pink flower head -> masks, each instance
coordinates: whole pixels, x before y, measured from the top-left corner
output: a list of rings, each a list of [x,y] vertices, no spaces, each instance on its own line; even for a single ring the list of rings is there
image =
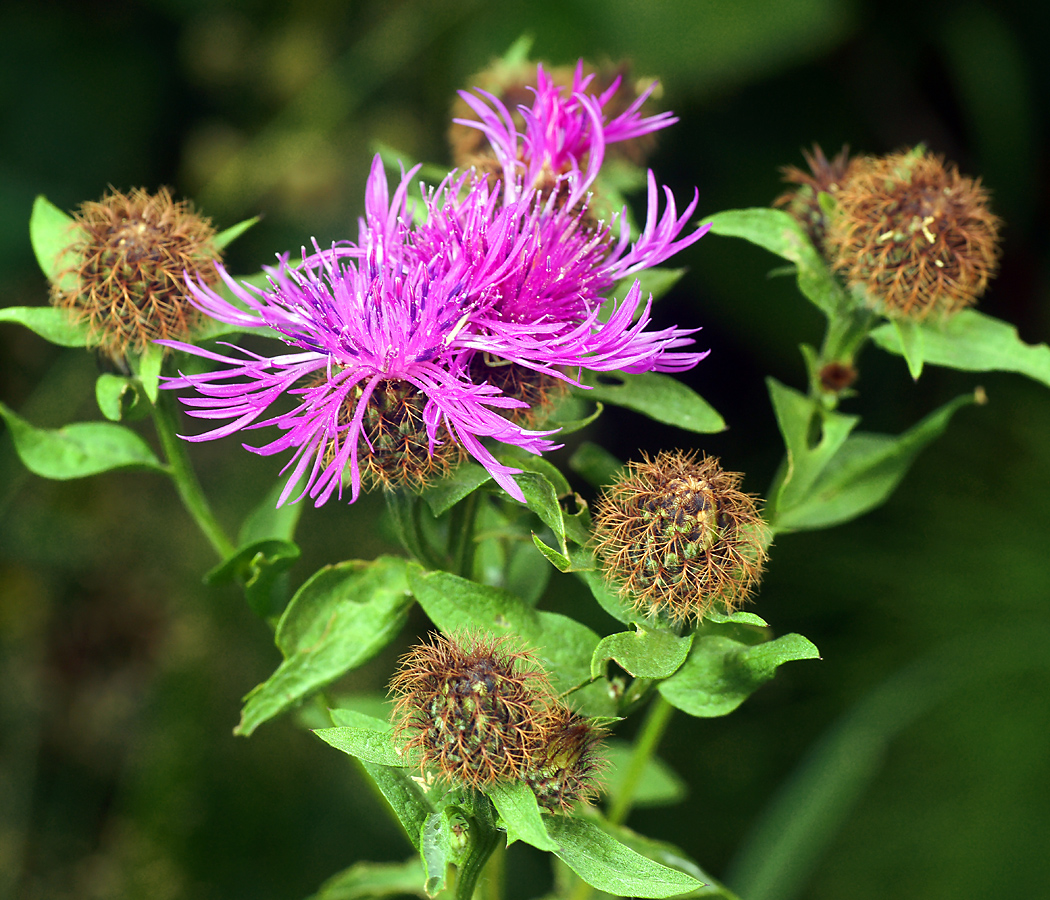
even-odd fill
[[[292,449],[291,473],[282,503],[304,475],[304,490],[321,506],[337,489],[341,497],[345,472],[350,471],[351,503],[360,493],[362,455],[379,453],[365,425],[371,399],[393,382],[421,399],[423,426],[431,454],[443,441],[455,441],[487,469],[497,483],[518,500],[525,499],[511,476],[519,470],[500,464],[480,441],[485,436],[538,454],[555,446],[543,433],[525,430],[495,411],[523,405],[489,385],[470,382],[466,369],[471,353],[456,339],[469,318],[471,297],[484,296],[491,282],[500,280],[506,267],[493,259],[420,259],[405,240],[405,187],[414,172],[404,175],[392,201],[388,200],[385,177],[377,157],[369,179],[368,214],[362,246],[304,256],[298,269],[284,264],[270,272],[269,291],[239,285],[220,268],[223,280],[245,309],[235,306],[203,283],[189,283],[196,306],[215,318],[241,326],[270,326],[294,349],[269,358],[238,347],[236,357],[172,341],[168,345],[229,366],[217,371],[168,380],[166,388],[194,387],[199,395],[182,398],[193,417],[229,422],[188,440],[215,439],[246,429],[275,425],[285,434],[253,451],[266,456]],[[293,410],[262,418],[276,400],[287,393],[299,398]]]

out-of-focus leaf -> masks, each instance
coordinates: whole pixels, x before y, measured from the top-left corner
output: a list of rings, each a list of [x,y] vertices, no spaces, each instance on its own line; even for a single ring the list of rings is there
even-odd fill
[[[301,553],[300,548],[294,542],[278,539],[265,539],[252,542],[239,548],[234,555],[206,574],[205,580],[209,585],[237,581],[242,585],[249,605],[260,618],[267,619],[278,611],[279,605],[274,596],[274,588],[279,578],[299,560]]]
[[[421,857],[416,855],[402,863],[380,863],[364,862],[358,863],[329,878],[309,900],[368,900],[381,897],[411,895],[426,897],[423,886],[425,878]]]
[[[798,634],[790,634],[752,647],[720,635],[703,635],[696,638],[691,656],[676,674],[659,684],[658,689],[665,699],[680,710],[697,717],[717,717],[729,714],[759,687],[773,677],[778,666],[788,661],[819,658],[819,651],[810,641]]]
[[[55,480],[66,480],[84,477],[119,468],[136,468],[162,472],[166,471],[149,446],[139,435],[123,426],[110,422],[94,422],[76,423],[54,430],[36,428],[0,402],[0,415],[8,426],[18,455],[29,470],[42,477]]]
[[[38,195],[35,200],[30,219],[30,238],[38,264],[50,282],[55,283],[61,279],[63,266],[61,258],[65,250],[77,239],[74,230],[77,226],[75,220],[53,205],[42,195]],[[61,287],[66,291],[75,285],[75,275],[70,273],[62,280]]]
[[[640,613],[635,611],[630,602],[624,598],[615,586],[606,581],[600,572],[593,567],[579,571],[579,576],[588,586],[599,605],[612,617],[623,624],[629,624],[645,617]]]
[[[71,310],[52,307],[27,307],[14,306],[0,308],[0,322],[14,322],[22,325],[55,345],[66,347],[86,347],[90,333],[88,321],[79,319]]]
[[[725,430],[726,426],[721,416],[698,394],[682,382],[668,375],[656,372],[628,373],[618,371],[610,373],[585,372],[581,382],[587,388],[574,388],[580,395],[633,410],[660,422],[698,433],[713,433]]]
[[[411,589],[429,617],[444,633],[481,628],[495,635],[514,634],[535,651],[535,657],[547,672],[556,690],[562,692],[590,681],[589,663],[599,637],[589,628],[564,615],[534,609],[509,592],[470,581],[446,572],[424,572],[420,570],[410,573]]]
[[[623,463],[603,447],[593,443],[584,441],[575,451],[569,461],[568,466],[580,475],[594,487],[599,488],[612,482],[623,467]]]
[[[632,795],[632,807],[657,807],[675,804],[684,798],[688,791],[686,784],[665,762],[657,757],[650,756]],[[608,763],[603,779],[605,791],[613,802],[621,788],[621,775],[626,772],[633,748],[629,743],[616,740],[606,740],[601,753]]]
[[[909,320],[899,320],[892,323],[896,331],[900,346],[911,376],[914,380],[918,380],[922,372],[924,361],[924,343],[923,332],[918,324]]]
[[[159,390],[159,378],[164,355],[164,348],[156,344],[150,343],[139,355],[129,354],[128,360],[133,372],[137,376],[150,403],[156,404]]]
[[[1014,326],[974,310],[963,310],[942,323],[928,320],[913,327],[922,338],[923,358],[926,363],[967,371],[1003,371],[1019,373],[1050,387],[1050,348],[1046,344],[1030,345],[1021,340]],[[871,337],[878,346],[894,354],[905,355],[898,329],[891,323],[887,323],[873,330]]]
[[[782,210],[767,208],[751,208],[719,212],[705,221],[711,222],[711,232],[719,235],[743,238],[795,264],[798,286],[803,295],[830,317],[840,314],[852,305],[852,300],[832,275],[827,265],[813,245],[804,229],[792,216]]]
[[[701,882],[692,876],[654,861],[634,851],[592,822],[572,817],[544,815],[548,833],[560,847],[555,853],[587,884],[618,897],[663,898],[685,893],[701,887]]]
[[[281,507],[276,506],[285,486],[285,480],[278,480],[270,489],[266,495],[246,517],[239,531],[238,542],[243,545],[267,539],[289,541],[293,539],[304,504],[287,502]],[[296,496],[293,489],[291,499]]]
[[[241,719],[234,733],[249,735],[261,724],[301,701],[308,695],[370,659],[385,646],[401,628],[412,600],[408,586],[407,573],[412,565],[402,558],[383,556],[371,562],[349,561],[323,568],[308,580],[293,597],[277,625],[275,640],[285,658],[273,675],[246,695]]]
[[[903,478],[921,450],[943,433],[956,410],[974,402],[974,395],[963,395],[945,405],[899,436],[862,433],[853,434],[845,441],[809,488],[808,495],[801,497],[792,507],[778,509],[776,525],[779,530],[804,530],[828,527],[849,521],[877,507],[886,501]]]
[[[667,631],[651,630],[639,625],[635,631],[620,632],[603,638],[596,648],[591,661],[591,675],[596,678],[604,674],[607,661],[614,660],[632,676],[657,679],[667,678],[680,668],[688,656],[692,641],[692,635],[680,637]]]
[[[218,233],[215,237],[212,242],[217,248],[222,249],[229,245],[234,240],[260,221],[261,216],[256,216],[249,219],[244,220]]]

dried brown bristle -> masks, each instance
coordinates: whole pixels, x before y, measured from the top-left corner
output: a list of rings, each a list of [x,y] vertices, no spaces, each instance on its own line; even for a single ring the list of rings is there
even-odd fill
[[[773,201],[773,207],[784,207],[807,231],[816,248],[822,252],[827,225],[826,214],[819,201],[820,194],[825,193],[835,197],[857,160],[850,161],[847,145],[832,160],[828,160],[819,145],[814,144],[813,152],[801,151],[809,169],[809,173],[795,166],[786,166],[781,169],[782,181],[798,186],[785,192]]]

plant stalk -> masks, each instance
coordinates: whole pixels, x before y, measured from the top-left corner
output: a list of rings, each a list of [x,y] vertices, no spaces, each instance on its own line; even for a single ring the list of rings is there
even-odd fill
[[[634,748],[630,758],[619,790],[614,798],[607,819],[611,824],[619,825],[624,823],[633,805],[634,795],[641,780],[644,771],[660,742],[674,711],[674,707],[661,695],[657,693],[648,711],[640,732],[634,743]]]

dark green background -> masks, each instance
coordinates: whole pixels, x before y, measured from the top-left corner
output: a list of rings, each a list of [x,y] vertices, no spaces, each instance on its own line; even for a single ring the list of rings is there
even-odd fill
[[[662,136],[653,165],[681,199],[698,186],[701,213],[767,203],[780,191],[777,169],[813,142],[881,154],[922,140],[985,181],[1005,222],[1003,266],[981,309],[1014,322],[1030,343],[1050,338],[1046,218],[1049,15],[1029,3],[895,3],[836,0],[465,2],[65,2],[4,3],[0,30],[0,305],[43,304],[47,285],[33,262],[26,229],[34,195],[41,192],[66,210],[113,187],[172,185],[224,226],[258,212],[266,219],[232,248],[231,267],[246,273],[315,237],[322,243],[356,234],[365,174],[376,140],[440,163],[452,92],[525,31],[535,36],[535,56],[555,62],[627,57],[665,83],[664,101],[683,121]],[[1013,898],[1050,896],[1050,485],[1050,391],[1016,377],[928,371],[912,385],[900,360],[866,350],[858,396],[844,408],[865,415],[865,428],[898,432],[952,396],[984,385],[989,405],[962,410],[885,507],[839,530],[779,538],[756,609],[780,633],[799,630],[822,648],[823,661],[791,664],[737,712],[719,721],[674,720],[663,754],[691,785],[691,798],[671,810],[637,811],[631,823],[652,836],[674,839],[714,874],[750,886],[764,863],[775,877],[743,898]],[[241,697],[278,663],[269,633],[232,589],[205,589],[199,578],[214,560],[164,480],[122,472],[78,482],[50,484],[25,473],[5,437],[0,451],[0,898],[300,898],[355,859],[402,859],[409,849],[345,758],[283,719],[246,740],[232,737]],[[781,453],[762,378],[803,386],[799,342],[820,340],[820,319],[785,279],[765,279],[776,260],[743,243],[708,236],[681,257],[690,275],[657,310],[662,324],[703,325],[699,340],[713,352],[688,378],[726,417],[730,431],[700,440],[622,413],[606,415],[592,435],[625,456],[669,446],[701,447],[747,475],[746,489],[764,491]],[[0,399],[42,426],[95,417],[92,355],[53,348],[16,325],[0,325]],[[377,503],[304,510],[297,583],[323,563],[377,553]],[[192,448],[222,520],[232,529],[280,466],[239,450],[233,439]],[[795,837],[813,815],[827,852],[749,843],[749,835],[783,784],[804,786],[767,833]],[[544,891],[543,861],[526,853],[513,862],[512,898]],[[397,653],[393,647],[344,687],[380,691]],[[848,737],[811,763],[812,781],[792,781],[821,738],[846,725]],[[812,876],[791,870],[814,858]]]

